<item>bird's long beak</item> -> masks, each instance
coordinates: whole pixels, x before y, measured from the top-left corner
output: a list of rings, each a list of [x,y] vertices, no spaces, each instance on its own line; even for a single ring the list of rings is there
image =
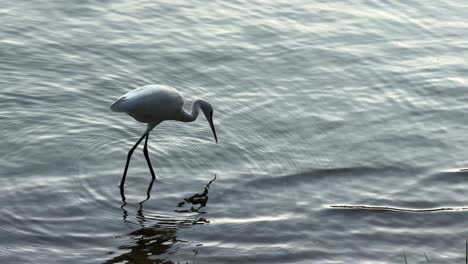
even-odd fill
[[[209,123],[213,133],[216,143],[218,143],[217,137],[213,121],[213,114],[212,112],[209,119]]]

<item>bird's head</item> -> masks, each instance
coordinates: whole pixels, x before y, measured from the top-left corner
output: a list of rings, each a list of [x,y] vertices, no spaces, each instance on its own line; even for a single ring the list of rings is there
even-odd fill
[[[213,118],[213,108],[211,104],[206,101],[202,99],[199,99],[199,102],[200,108],[204,114],[209,123],[213,133],[216,143],[218,143],[217,138],[216,132],[214,127]]]

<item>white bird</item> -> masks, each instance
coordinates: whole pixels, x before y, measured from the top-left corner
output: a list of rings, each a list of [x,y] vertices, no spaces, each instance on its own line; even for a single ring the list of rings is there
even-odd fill
[[[123,189],[130,160],[133,153],[136,148],[144,138],[146,138],[143,150],[145,158],[149,167],[153,181],[156,177],[148,155],[147,144],[150,131],[160,123],[167,120],[173,120],[185,122],[191,122],[197,119],[200,109],[202,110],[211,127],[216,142],[217,144],[217,138],[213,122],[213,107],[206,100],[200,99],[195,100],[192,106],[192,113],[187,113],[183,108],[184,100],[179,92],[173,87],[162,85],[146,85],[131,91],[125,94],[115,101],[109,108],[115,112],[125,112],[138,121],[143,123],[147,123],[147,128],[142,136],[130,150],[128,153],[125,168],[120,185],[121,193]]]

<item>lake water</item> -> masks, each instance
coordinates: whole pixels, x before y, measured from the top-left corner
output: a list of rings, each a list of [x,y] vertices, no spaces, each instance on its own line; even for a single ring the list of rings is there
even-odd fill
[[[146,0],[94,1],[1,1],[0,66],[0,154],[0,263],[404,263],[403,250],[411,263],[425,263],[425,251],[432,263],[463,263],[468,225],[467,194],[468,168],[468,25],[466,1],[448,0],[425,2],[409,0],[383,1],[263,1],[150,1]],[[186,110],[198,96],[212,102],[219,144],[215,143],[204,116],[193,123],[164,122],[150,134],[149,153],[159,179],[153,184],[141,147],[135,152],[128,173],[124,204],[118,188],[128,151],[143,133],[146,126],[123,114],[109,111],[109,105],[119,96],[139,86],[159,83],[176,87],[186,97]],[[198,205],[196,199],[183,199],[198,194],[204,194]]]

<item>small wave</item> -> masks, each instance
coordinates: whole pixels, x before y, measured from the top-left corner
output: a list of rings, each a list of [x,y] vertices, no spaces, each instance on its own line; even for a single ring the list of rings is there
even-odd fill
[[[334,209],[357,210],[371,211],[382,212],[392,212],[415,213],[428,213],[432,212],[451,211],[468,211],[468,207],[451,207],[429,208],[422,208],[418,209],[414,208],[403,208],[395,207],[377,206],[355,205],[329,205],[329,207]]]
[[[430,182],[439,182],[441,181],[445,183],[446,182],[454,183],[459,182],[464,182],[467,180],[468,174],[468,168],[451,168],[443,170],[438,170],[428,175],[426,180]]]
[[[404,173],[412,172],[416,174],[420,170],[416,167],[410,167],[406,165],[399,166],[388,166],[376,167],[366,166],[344,167],[331,168],[315,169],[298,173],[284,175],[276,177],[266,177],[262,176],[248,182],[247,185],[276,185],[285,181],[289,184],[300,184],[324,178],[333,177],[347,177],[351,176],[355,177],[362,176],[371,176],[394,175],[398,175]]]

